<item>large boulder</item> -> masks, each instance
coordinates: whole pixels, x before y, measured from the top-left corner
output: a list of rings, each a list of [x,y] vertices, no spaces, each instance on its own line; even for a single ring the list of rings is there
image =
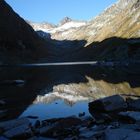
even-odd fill
[[[95,112],[110,112],[123,110],[127,108],[127,105],[124,99],[124,98],[119,95],[114,95],[112,96],[103,98],[103,99],[96,100],[92,102],[89,103],[89,108],[90,112],[94,111]]]

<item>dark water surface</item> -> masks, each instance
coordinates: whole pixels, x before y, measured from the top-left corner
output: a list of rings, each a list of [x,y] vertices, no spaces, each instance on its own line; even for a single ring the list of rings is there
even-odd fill
[[[89,115],[88,108],[88,102],[96,99],[115,94],[129,94],[140,95],[140,67],[134,65],[125,67],[103,67],[86,65],[80,66],[61,66],[39,67],[38,68],[32,67],[24,67],[22,68],[18,67],[0,68],[0,100],[4,100],[6,102],[6,106],[0,106],[1,110],[7,110],[8,113],[6,119],[10,119],[18,117],[27,116],[37,116],[41,119],[64,117],[73,115],[77,115],[83,112],[88,116]],[[26,82],[22,85],[18,85],[4,82],[8,80],[8,81],[15,80],[23,80]]]

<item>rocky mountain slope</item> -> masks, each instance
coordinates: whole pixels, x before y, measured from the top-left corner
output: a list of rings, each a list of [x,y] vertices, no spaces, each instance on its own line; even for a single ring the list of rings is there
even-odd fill
[[[124,38],[133,38],[140,37],[140,1],[138,0],[119,0],[119,1],[110,7],[108,8],[102,13],[89,22],[89,24],[81,29],[74,33],[74,37],[81,38],[85,38],[90,43],[94,41],[101,41],[107,38],[109,38],[113,36]],[[84,29],[84,35],[82,32]]]
[[[119,0],[119,1],[111,6],[105,10],[99,15],[90,21],[88,22],[81,22],[75,21],[67,17],[62,20],[63,21],[64,21],[62,25],[60,22],[59,26],[52,26],[51,30],[46,26],[44,26],[44,23],[38,24],[31,24],[35,30],[41,30],[50,33],[53,37],[55,36],[55,39],[65,39],[71,40],[80,39],[86,39],[88,42],[88,44],[94,41],[101,41],[107,38],[109,38],[113,36],[119,37],[130,38],[140,37],[140,1],[138,0]],[[54,33],[58,34],[59,32],[59,35],[61,31],[61,36],[62,38],[59,36],[54,35]],[[64,34],[65,36],[62,35]]]
[[[85,40],[86,42],[84,46],[85,48],[81,47],[78,51],[73,50],[71,54],[74,56],[75,60],[83,60],[84,57],[86,61],[87,60],[117,60],[140,59],[140,38],[139,40],[140,34],[140,0],[119,0],[119,1],[103,11],[102,13],[90,21],[88,22],[79,22],[68,19],[66,23],[65,21],[63,25],[59,24],[60,25],[51,29],[51,30],[47,28],[40,29],[40,30],[44,31],[40,35],[47,39],[48,35],[53,39],[60,40],[68,40],[73,42],[73,40]],[[39,28],[37,28],[33,26],[36,31]],[[47,35],[44,33],[48,33]]]
[[[3,64],[4,62],[6,63],[21,62],[26,62],[36,60],[41,57],[43,57],[47,54],[45,46],[46,46],[46,41],[45,41],[41,38],[38,35],[27,22],[22,19],[19,15],[15,13],[11,7],[3,0],[1,0],[0,3],[0,60]]]
[[[98,16],[89,22],[73,20],[67,17],[62,20],[58,25],[54,25],[46,22],[44,23],[34,23],[27,21],[25,21],[18,15],[6,4],[4,0],[0,1],[0,19],[0,59],[4,62],[25,62],[35,60],[39,58],[46,58],[39,60],[58,61],[70,61],[103,60],[119,60],[140,59],[140,10],[140,0],[120,0],[105,10]],[[45,54],[47,49],[48,55]],[[37,33],[33,31],[35,30]],[[44,38],[40,38],[40,36]],[[30,25],[26,24],[29,23]],[[45,38],[46,40],[42,39]]]

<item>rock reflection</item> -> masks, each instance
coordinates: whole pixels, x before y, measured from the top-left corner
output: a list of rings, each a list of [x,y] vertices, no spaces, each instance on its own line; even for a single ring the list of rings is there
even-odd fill
[[[36,100],[34,102],[35,104],[40,103],[45,103],[47,104],[52,103],[58,100],[62,100],[64,101],[66,105],[72,106],[73,105],[77,102],[82,101],[89,101],[90,98],[89,97],[85,97],[80,95],[69,94],[65,93],[52,92],[52,93],[47,94],[43,96],[39,95],[40,96],[37,96]]]

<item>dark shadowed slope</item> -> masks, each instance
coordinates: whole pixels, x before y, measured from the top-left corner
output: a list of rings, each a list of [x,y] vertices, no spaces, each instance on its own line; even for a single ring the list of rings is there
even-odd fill
[[[3,0],[0,0],[0,62],[12,63],[13,62],[26,62],[31,61],[37,59],[41,57],[45,57],[46,55],[46,50],[45,46],[46,42],[38,36],[36,32],[32,29],[32,27],[25,22],[19,15],[15,13],[11,7]]]

